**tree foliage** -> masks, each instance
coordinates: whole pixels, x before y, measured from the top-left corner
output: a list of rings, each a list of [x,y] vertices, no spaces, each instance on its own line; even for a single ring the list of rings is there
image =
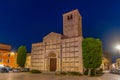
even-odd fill
[[[20,67],[24,67],[26,61],[27,51],[27,50],[25,46],[20,46],[18,49],[17,59],[17,63]]]
[[[92,69],[99,68],[102,62],[102,43],[99,39],[89,38],[85,38],[82,43],[83,57],[83,63],[85,68],[88,69]]]

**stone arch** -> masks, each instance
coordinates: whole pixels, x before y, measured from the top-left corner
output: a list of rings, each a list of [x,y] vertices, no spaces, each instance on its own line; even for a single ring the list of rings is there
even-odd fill
[[[50,58],[54,57],[55,59],[56,55],[54,52],[50,52],[48,55],[49,59]]]

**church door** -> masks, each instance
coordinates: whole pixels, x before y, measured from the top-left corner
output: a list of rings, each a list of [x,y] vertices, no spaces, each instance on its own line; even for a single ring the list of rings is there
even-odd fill
[[[56,58],[50,58],[50,71],[56,71]]]

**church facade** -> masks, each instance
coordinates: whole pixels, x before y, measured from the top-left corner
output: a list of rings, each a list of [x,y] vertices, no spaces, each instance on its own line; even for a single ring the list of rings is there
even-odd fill
[[[70,71],[74,71],[83,73],[83,69],[82,52],[82,38],[83,40],[82,31],[82,18],[78,10],[77,9],[63,14],[63,34],[61,34],[53,32],[50,33],[43,38],[43,42],[35,43],[32,44],[31,59],[31,69],[35,69],[43,71],[49,71],[47,72],[54,71],[63,71],[65,72]]]

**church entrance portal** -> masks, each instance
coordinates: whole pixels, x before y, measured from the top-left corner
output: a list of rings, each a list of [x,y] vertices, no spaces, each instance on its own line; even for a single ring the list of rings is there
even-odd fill
[[[50,71],[56,71],[56,58],[50,58]]]

